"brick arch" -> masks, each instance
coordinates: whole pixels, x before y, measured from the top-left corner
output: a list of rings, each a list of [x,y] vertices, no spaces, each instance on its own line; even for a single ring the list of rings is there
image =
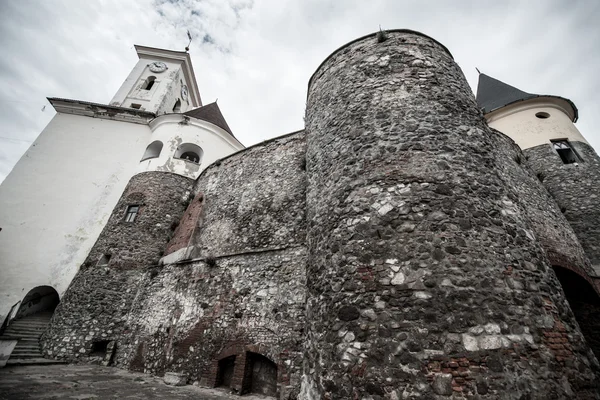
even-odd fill
[[[587,343],[597,357],[600,358],[600,296],[596,286],[590,283],[588,279],[575,269],[558,266],[553,266],[553,269],[560,283],[567,301],[581,332]]]
[[[281,376],[281,358],[278,354],[274,353],[270,347],[265,345],[236,343],[234,342],[225,347],[217,353],[213,358],[208,369],[204,373],[202,379],[209,387],[216,387],[219,382],[219,362],[231,356],[235,356],[235,363],[233,376],[230,387],[232,391],[239,394],[243,394],[248,390],[249,366],[247,358],[249,354],[256,354],[265,358],[277,366],[277,382],[280,382]]]
[[[217,361],[232,355],[239,355],[245,352],[250,352],[255,353],[261,355],[265,357],[274,363],[279,364],[280,359],[279,355],[273,353],[270,347],[264,345],[246,344],[241,344],[235,343],[226,347],[218,353],[214,359]]]
[[[557,253],[552,251],[547,251],[547,255],[550,262],[553,268],[561,268],[569,270],[573,272],[586,281],[587,281],[594,290],[599,297],[600,295],[600,280],[596,280],[592,278],[586,270],[580,266],[576,265]]]

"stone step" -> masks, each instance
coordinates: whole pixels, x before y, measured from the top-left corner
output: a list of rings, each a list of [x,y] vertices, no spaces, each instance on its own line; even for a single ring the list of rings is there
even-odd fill
[[[10,324],[21,323],[49,323],[49,322],[51,318],[41,318],[25,317],[27,318],[23,318],[10,321]]]
[[[4,337],[9,338],[19,338],[38,339],[41,335],[41,333],[20,332],[12,332],[10,333],[5,333],[0,339],[3,339]]]
[[[20,341],[19,341],[15,347],[15,349],[20,349],[35,348],[39,348],[39,342],[35,341],[26,342]]]
[[[50,321],[41,319],[37,320],[21,319],[22,320],[14,320],[10,322],[8,326],[19,325],[27,325],[31,324],[36,325],[45,325],[49,324]]]
[[[39,358],[43,358],[43,357],[40,351],[36,352],[22,353],[14,354],[14,350],[9,359],[10,360],[17,358],[15,359],[24,359]]]
[[[40,347],[40,345],[36,343],[37,344],[25,344],[17,343],[17,344],[13,350],[14,351],[21,350],[38,350]]]
[[[62,361],[47,359],[39,357],[40,358],[22,359],[9,359],[6,364],[8,366],[16,366],[35,365],[39,365],[62,364],[66,364],[66,362]]]
[[[9,359],[24,359],[39,358],[43,358],[43,354],[39,351],[27,352],[28,353],[23,352],[22,354],[21,352],[15,353],[14,350]]]
[[[23,322],[19,323],[12,323],[8,325],[7,329],[14,328],[30,328],[28,327],[35,328],[44,328],[48,326],[48,323],[34,323],[36,322],[28,323]]]
[[[27,334],[25,333],[36,334],[41,335],[44,331],[45,330],[27,329],[14,329],[8,330],[8,328],[5,332],[5,334],[9,335],[20,334]]]
[[[35,323],[13,323],[15,324],[11,324],[5,329],[18,328],[40,328],[40,329],[45,327],[49,325],[46,322],[45,324],[39,323],[41,324]]]
[[[35,346],[30,346],[22,347],[16,346],[13,350],[13,352],[17,351],[22,352],[39,351],[40,347],[41,346],[37,345]]]

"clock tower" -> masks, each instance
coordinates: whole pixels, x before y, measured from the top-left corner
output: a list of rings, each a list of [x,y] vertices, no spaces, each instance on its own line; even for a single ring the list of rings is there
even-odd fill
[[[180,113],[202,106],[201,100],[192,65],[190,55],[186,52],[173,51],[136,45],[135,48],[139,58],[138,62],[111,101],[109,105],[137,109],[157,114]]]

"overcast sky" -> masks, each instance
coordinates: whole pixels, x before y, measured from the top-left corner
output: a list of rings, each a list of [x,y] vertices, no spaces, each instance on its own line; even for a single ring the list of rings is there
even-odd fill
[[[186,30],[190,30],[194,38],[190,50],[203,102],[207,104],[216,99],[233,132],[244,145],[249,145],[302,128],[308,79],[323,60],[338,47],[354,39],[380,29],[405,28],[420,31],[440,41],[452,52],[474,91],[477,84],[476,66],[484,73],[531,93],[558,95],[572,99],[580,111],[579,131],[600,151],[600,131],[592,125],[600,114],[600,0],[519,0],[515,1],[457,0],[334,0],[85,0],[0,0],[0,182],[55,113],[45,97],[61,97],[108,104],[137,61],[134,44],[178,50],[183,50],[187,43]]]

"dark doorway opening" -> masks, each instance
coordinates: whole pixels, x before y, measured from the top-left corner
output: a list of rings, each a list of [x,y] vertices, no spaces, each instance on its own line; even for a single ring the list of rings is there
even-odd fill
[[[235,364],[235,359],[236,359],[235,355],[219,360],[218,365],[218,370],[216,386],[219,387],[231,387],[231,383],[233,376]]]
[[[14,318],[17,319],[30,315],[40,313],[45,313],[52,314],[56,308],[59,302],[59,296],[55,289],[50,286],[38,286],[29,291],[22,301],[18,311]]]
[[[100,357],[104,357],[107,352],[108,344],[111,342],[107,340],[102,340],[104,341],[96,341],[92,343],[92,344],[91,356]]]
[[[247,355],[247,365],[244,376],[243,394],[249,392],[275,397],[277,396],[277,365],[266,357],[256,353],[248,352]]]
[[[590,283],[576,273],[564,268],[555,266],[553,268],[560,282],[567,299],[586,341],[598,359],[600,359],[600,298]]]

